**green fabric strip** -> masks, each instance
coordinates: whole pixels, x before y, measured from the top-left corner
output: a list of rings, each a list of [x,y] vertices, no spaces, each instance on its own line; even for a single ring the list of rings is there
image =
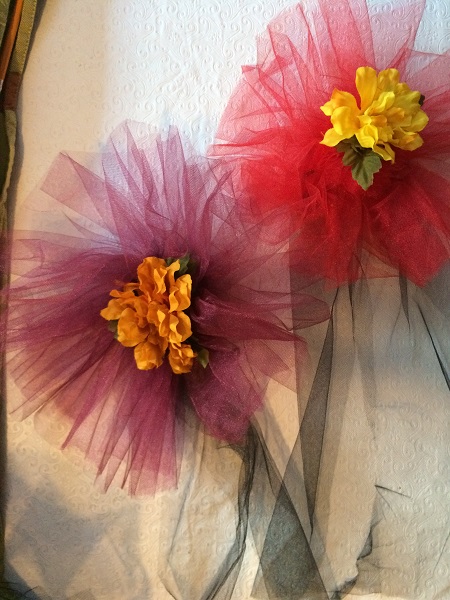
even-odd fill
[[[24,0],[24,6],[18,33],[13,54],[11,59],[9,71],[16,72],[22,74],[24,69],[31,37],[36,12],[37,0]]]
[[[1,45],[6,28],[6,27],[8,16],[10,5],[11,4],[10,0],[0,0],[0,43]]]
[[[5,186],[10,158],[9,147],[9,142],[6,130],[6,117],[4,112],[0,112],[0,190],[3,190]],[[1,210],[0,215],[0,231],[3,231],[5,226],[4,219],[6,218],[5,211]]]
[[[25,0],[20,24],[15,45],[8,70],[8,75],[6,79],[2,93],[2,117],[0,121],[0,147],[1,151],[0,158],[0,183],[1,187],[0,202],[0,231],[5,231],[7,224],[7,208],[8,196],[7,196],[14,159],[16,139],[16,131],[17,125],[15,113],[15,102],[11,103],[9,96],[16,94],[8,94],[8,77],[18,86],[24,69],[36,12],[37,0]],[[5,107],[5,100],[9,101]],[[11,74],[15,76],[13,81]]]

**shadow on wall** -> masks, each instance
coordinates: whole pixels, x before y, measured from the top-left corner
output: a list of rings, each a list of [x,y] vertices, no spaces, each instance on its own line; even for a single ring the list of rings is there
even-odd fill
[[[6,565],[6,579],[13,583],[14,589],[24,594],[24,600],[94,600],[94,595],[86,589],[73,595],[73,580],[78,579],[75,586],[79,587],[80,582],[103,581],[105,594],[109,583],[114,588],[114,580],[117,572],[129,573],[130,580],[140,581],[140,588],[148,590],[149,584],[146,580],[146,569],[137,556],[128,551],[136,543],[132,540],[139,535],[140,504],[136,503],[107,501],[107,511],[103,505],[96,511],[83,510],[86,494],[82,482],[72,489],[71,507],[66,496],[62,495],[48,479],[39,487],[31,488],[23,478],[15,477],[13,483],[14,497],[9,500],[14,503],[16,513],[14,527],[7,530],[8,561]],[[97,576],[94,580],[87,567],[92,558],[95,563]],[[24,582],[27,572],[32,574]],[[107,495],[101,495],[106,504]],[[84,572],[87,576],[79,577]]]

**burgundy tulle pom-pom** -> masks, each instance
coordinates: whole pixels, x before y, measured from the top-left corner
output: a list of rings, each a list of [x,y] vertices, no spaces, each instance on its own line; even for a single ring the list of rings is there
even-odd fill
[[[152,140],[140,125],[131,123],[121,126],[112,136],[102,154],[98,174],[63,153],[56,160],[36,196],[45,200],[47,209],[35,212],[32,230],[16,232],[12,250],[12,273],[16,276],[9,290],[8,331],[8,369],[21,393],[11,396],[12,410],[24,417],[38,410],[46,419],[57,415],[71,426],[64,444],[78,447],[95,463],[107,486],[113,481],[134,493],[150,493],[176,484],[183,433],[180,416],[187,405],[191,405],[209,433],[224,441],[238,443],[243,440],[253,412],[261,406],[267,382],[272,376],[288,386],[295,386],[295,357],[305,355],[304,343],[293,331],[328,317],[326,306],[307,295],[297,295],[295,303],[290,299],[287,257],[277,248],[266,246],[259,234],[262,224],[242,224],[235,209],[230,176],[224,173],[219,180],[203,158],[186,159],[178,133],[173,129],[165,139]],[[180,258],[191,277],[190,306],[185,310],[193,335],[174,346],[176,351],[190,343],[196,356],[187,372],[175,373],[166,357],[157,368],[138,369],[132,347],[126,347],[114,338],[114,326],[120,330],[120,320],[109,322],[99,314],[109,303],[111,291],[135,283],[125,302],[144,301],[154,309],[151,298],[137,290],[137,268],[147,256],[171,262]],[[130,333],[139,336],[151,326],[139,324]],[[162,346],[157,349],[162,357],[166,349]]]
[[[299,5],[282,13],[269,26],[268,33],[258,41],[258,65],[243,68],[243,76],[225,110],[211,155],[228,157],[239,165],[238,185],[248,194],[251,212],[260,215],[284,206],[288,230],[297,234],[291,244],[293,266],[314,276],[327,278],[338,284],[366,276],[383,276],[401,273],[420,286],[430,279],[450,256],[450,53],[438,55],[416,51],[414,47],[426,0],[396,2],[395,6],[369,13],[365,0],[318,0],[304,8]],[[378,71],[395,67],[410,89],[420,91],[429,123],[421,132],[424,144],[413,152],[396,148],[395,163],[385,161],[366,192],[352,177],[351,169],[343,164],[343,154],[320,143],[331,124],[320,108],[329,101],[334,89],[351,93],[359,100],[355,85],[355,72],[360,67],[371,67]]]

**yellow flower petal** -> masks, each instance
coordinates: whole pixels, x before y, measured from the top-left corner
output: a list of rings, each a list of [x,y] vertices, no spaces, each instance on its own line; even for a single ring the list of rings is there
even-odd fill
[[[418,132],[422,131],[429,122],[429,118],[423,110],[420,110],[413,116],[409,130],[414,132]]]
[[[378,80],[376,71],[370,67],[359,67],[356,72],[356,77],[355,81],[357,89],[361,99],[361,105],[360,110],[364,113],[372,103],[374,99],[377,90]]]
[[[356,86],[361,99],[361,104],[359,108],[352,94],[335,89],[329,102],[320,108],[330,119],[333,127],[326,132],[321,143],[328,146],[335,146],[343,140],[350,140],[355,136],[358,144],[364,148],[371,149],[385,160],[395,161],[394,147],[410,151],[415,150],[424,143],[419,133],[428,124],[428,117],[421,108],[421,95],[419,91],[411,90],[407,84],[400,81],[400,75],[397,69],[386,69],[377,74],[372,67],[359,67],[356,72]]]
[[[394,162],[395,158],[395,153],[391,146],[388,144],[382,145],[378,144],[373,147],[373,151],[380,155],[383,159],[387,161],[389,160],[393,162]]]
[[[333,113],[331,117],[331,121],[337,134],[344,136],[344,138],[349,139],[355,134],[359,127],[359,122],[357,114],[348,107],[338,107]]]
[[[392,143],[398,147],[404,150],[412,151],[418,148],[423,145],[423,140],[420,135],[421,134],[415,133],[411,133],[408,135],[404,135],[398,140],[394,139]]]
[[[323,138],[320,143],[327,146],[332,147],[336,146],[339,143],[343,140],[346,139],[345,136],[338,134],[333,128],[328,130],[327,130]]]
[[[400,76],[398,70],[393,68],[380,71],[378,75],[378,88],[381,92],[386,91],[394,91],[398,85],[403,86],[407,84],[399,84],[399,78]]]
[[[378,130],[376,126],[370,125],[366,125],[360,129],[356,133],[356,137],[361,146],[365,148],[373,148],[376,143],[377,143],[378,139]]]
[[[357,113],[359,111],[355,97],[351,93],[334,89],[332,95],[331,100],[321,107],[321,109],[327,116],[331,116],[336,109],[343,107],[347,107],[353,112]]]
[[[394,92],[384,92],[380,94],[378,98],[372,102],[370,106],[366,109],[365,114],[372,115],[381,115],[386,114],[389,109],[393,106],[396,99]]]

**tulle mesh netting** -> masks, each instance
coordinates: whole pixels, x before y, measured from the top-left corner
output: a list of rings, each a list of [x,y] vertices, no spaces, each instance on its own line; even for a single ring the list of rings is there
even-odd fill
[[[290,451],[286,431],[268,414],[250,432],[243,460],[238,508],[239,518],[235,542],[204,598],[238,599],[241,580],[252,576],[247,557],[257,554],[260,568],[254,575],[251,597],[262,599],[396,598],[401,600],[446,598],[450,591],[449,494],[450,405],[449,400],[449,305],[447,292],[450,272],[447,267],[423,290],[402,279],[375,279],[339,289],[332,301],[331,320],[306,333],[312,353],[312,382],[301,387],[295,406],[301,423]],[[179,537],[165,564],[172,566],[187,548]]]
[[[362,0],[315,1],[294,7],[276,18],[259,41],[258,65],[244,68],[243,78],[225,111],[210,161],[186,159],[177,132],[150,144],[147,135],[129,126],[114,134],[97,169],[61,154],[37,194],[34,221],[43,224],[38,233],[18,232],[13,253],[14,280],[10,300],[10,371],[22,391],[16,413],[37,413],[39,426],[56,417],[69,426],[66,442],[82,449],[105,477],[139,494],[179,484],[164,497],[159,537],[151,530],[138,533],[156,537],[159,564],[138,566],[157,574],[166,596],[182,600],[321,600],[368,597],[434,600],[450,597],[450,418],[449,243],[448,177],[449,55],[437,56],[413,50],[425,2],[400,2],[371,14]],[[183,256],[189,251],[200,268],[191,317],[202,345],[210,350],[210,366],[177,379],[163,366],[151,380],[153,405],[148,406],[148,374],[138,373],[128,348],[120,348],[98,316],[117,280],[131,281],[143,256]],[[319,111],[335,87],[355,92],[355,69],[364,65],[398,68],[411,88],[422,91],[430,123],[423,132],[424,146],[410,154],[398,152],[396,163],[383,168],[366,194],[357,186],[333,149],[318,144],[330,121]]]
[[[365,0],[316,1],[292,7],[277,17],[258,41],[258,60],[256,65],[243,67],[243,75],[224,112],[212,154],[233,157],[239,165],[239,182],[249,193],[250,210],[253,214],[284,206],[286,210],[286,226],[299,234],[293,249],[293,263],[301,272],[328,278],[339,284],[359,277],[389,275],[399,271],[420,285],[430,279],[449,256],[450,217],[448,199],[450,188],[448,173],[449,139],[448,135],[450,96],[448,85],[450,70],[450,54],[436,55],[413,50],[426,1],[400,2],[370,15]],[[397,150],[395,164],[386,163],[375,176],[373,185],[365,192],[352,178],[351,169],[343,165],[341,153],[320,143],[331,119],[319,109],[329,100],[334,89],[352,93],[360,101],[355,86],[355,70],[366,65],[378,69],[398,68],[401,79],[424,96],[423,107],[430,121],[422,133],[424,145],[415,151]]]
[[[227,443],[242,443],[252,414],[260,407],[269,378],[280,379],[287,388],[295,389],[295,364],[305,356],[305,344],[293,331],[328,317],[327,304],[306,294],[290,295],[286,255],[265,243],[259,233],[263,223],[243,226],[236,211],[230,177],[222,173],[218,180],[204,159],[186,160],[178,133],[173,129],[165,140],[150,141],[144,130],[136,140],[131,130],[140,126],[124,125],[115,132],[102,155],[101,177],[64,154],[58,157],[41,187],[43,196],[55,200],[34,219],[41,219],[41,230],[15,232],[11,273],[18,277],[9,288],[8,333],[9,371],[21,392],[11,400],[11,408],[26,416],[39,409],[41,424],[45,412],[54,410],[71,426],[64,444],[81,448],[104,476],[107,487],[114,479],[135,494],[176,485],[183,436],[182,415],[186,405],[193,408],[209,433]],[[137,370],[132,349],[117,342],[100,312],[108,303],[110,291],[136,280],[136,268],[146,256],[163,259],[187,257],[192,265],[192,301],[188,311],[195,346],[207,351],[207,366],[194,362],[191,373],[174,374],[166,359],[157,369]],[[292,319],[292,306],[303,307],[303,317]],[[158,308],[158,320],[165,319],[162,309]],[[171,316],[170,329],[176,326]]]
[[[297,388],[298,431],[291,446],[274,441],[286,435],[271,414],[252,431],[254,444],[242,488],[240,513],[260,562],[251,597],[268,599],[353,598],[446,598],[450,593],[450,578],[448,453],[450,433],[448,313],[449,249],[448,113],[449,105],[449,54],[433,55],[413,49],[426,2],[402,2],[370,14],[364,1],[320,1],[295,6],[276,18],[258,42],[258,63],[243,69],[243,77],[226,108],[211,155],[227,157],[236,166],[235,179],[248,193],[242,211],[246,218],[285,208],[285,234],[289,234],[293,270],[342,284],[334,293],[328,285],[328,300],[332,308],[330,320],[306,333],[312,357],[310,379]],[[355,71],[359,66],[396,67],[412,89],[422,90],[430,123],[423,132],[424,146],[413,153],[397,152],[395,165],[383,167],[366,193],[355,182],[335,151],[319,144],[330,122],[318,108],[328,101],[334,88],[355,92]],[[211,598],[233,598],[232,589],[245,558],[236,553],[218,578],[225,583]],[[249,552],[238,529],[241,553]]]

